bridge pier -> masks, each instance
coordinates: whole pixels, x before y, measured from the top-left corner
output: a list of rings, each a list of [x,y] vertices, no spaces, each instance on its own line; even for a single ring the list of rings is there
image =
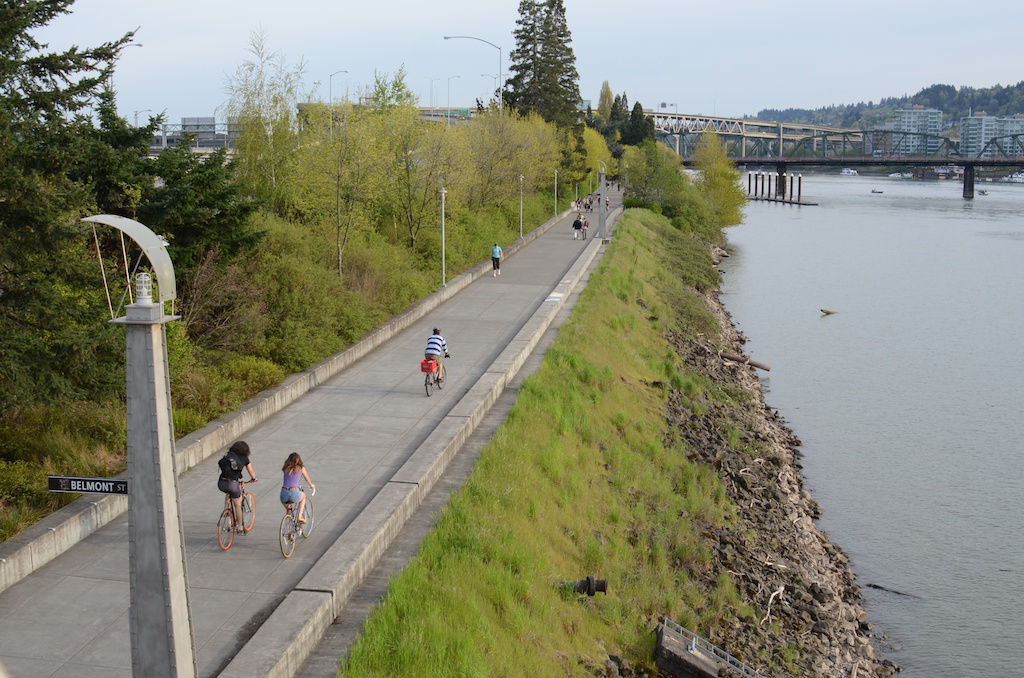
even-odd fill
[[[964,166],[963,183],[963,199],[974,199],[975,167],[974,165],[969,164]]]

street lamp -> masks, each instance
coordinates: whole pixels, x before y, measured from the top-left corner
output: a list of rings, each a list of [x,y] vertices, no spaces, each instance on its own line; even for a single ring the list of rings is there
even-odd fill
[[[604,190],[605,184],[606,164],[602,161],[598,160],[601,167],[599,182],[599,231],[602,241],[605,237],[605,221],[606,217],[605,198]]]
[[[502,71],[502,52],[501,47],[484,39],[473,36],[468,36],[460,35],[458,36],[444,36],[444,40],[457,39],[470,39],[479,41],[492,46],[498,50],[499,58],[498,78],[500,83]],[[499,113],[502,109],[502,96],[498,93]]]
[[[433,85],[434,81],[440,80],[440,78],[429,78],[430,86],[430,96],[429,100],[431,108],[434,108],[434,98]]]
[[[671,103],[661,102],[660,107],[664,109],[670,106],[674,107],[675,114],[679,115],[678,114],[678,107],[676,103]]]
[[[330,129],[329,136],[331,141],[333,141],[333,95],[332,80],[333,76],[342,73],[348,74],[347,70],[342,69],[330,74],[329,77],[329,100],[330,122]]]
[[[446,127],[450,126],[450,84],[452,80],[460,78],[459,74],[458,75],[450,76],[447,80],[447,97],[446,120]]]
[[[523,183],[524,177],[521,173],[519,176],[520,198],[520,211],[519,220],[520,240],[523,236]]]
[[[554,213],[556,217],[558,213],[557,202],[557,191],[558,183],[557,179],[558,175],[557,167],[554,171]]]
[[[442,271],[442,287],[446,286],[445,252],[445,202],[446,190],[443,186],[440,191],[441,195],[441,237]]]
[[[137,129],[138,125],[138,117],[139,113],[152,112],[152,109],[143,109],[139,110],[133,111],[134,115],[134,125]]]

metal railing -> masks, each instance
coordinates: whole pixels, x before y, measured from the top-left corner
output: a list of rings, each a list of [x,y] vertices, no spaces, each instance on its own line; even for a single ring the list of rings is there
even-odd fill
[[[693,632],[678,624],[667,617],[661,617],[661,625],[668,632],[685,640],[688,646],[688,650],[692,652],[699,649],[703,653],[738,673],[745,678],[768,678],[752,668]]]

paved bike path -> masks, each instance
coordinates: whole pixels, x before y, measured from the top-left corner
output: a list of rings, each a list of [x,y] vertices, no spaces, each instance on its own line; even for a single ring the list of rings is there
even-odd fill
[[[238,536],[229,552],[220,551],[214,526],[224,500],[216,488],[216,454],[179,478],[194,631],[200,676],[217,675],[317,563],[481,376],[543,303],[590,241],[573,241],[570,230],[571,217],[564,217],[549,231],[503,262],[501,277],[484,276],[392,340],[244,435],[253,450],[252,463],[261,482],[250,486],[256,497],[256,527],[250,535]],[[14,676],[129,676],[130,669],[127,517],[122,515],[31,575],[0,593],[0,663]],[[298,544],[292,559],[283,559],[278,548],[280,465],[291,450],[300,452],[316,485],[317,524],[311,537]],[[441,327],[452,351],[446,387],[427,399],[418,367],[426,337],[434,325]]]

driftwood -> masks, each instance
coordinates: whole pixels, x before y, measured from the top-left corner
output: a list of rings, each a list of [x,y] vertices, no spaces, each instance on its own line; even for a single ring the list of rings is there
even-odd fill
[[[836,313],[836,311],[829,309],[825,308],[821,308],[820,310],[823,315],[830,315]]]
[[[770,371],[770,367],[764,364],[739,355],[723,351],[719,351],[719,356],[723,359],[743,364],[746,364],[765,371]]]

